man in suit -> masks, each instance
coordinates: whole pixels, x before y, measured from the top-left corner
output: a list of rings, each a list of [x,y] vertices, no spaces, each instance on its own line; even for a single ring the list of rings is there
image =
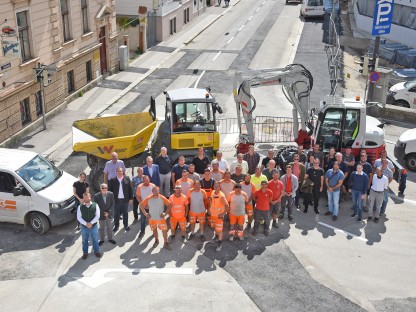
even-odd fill
[[[147,165],[143,167],[143,171],[144,175],[146,175],[150,177],[150,182],[159,187],[160,185],[160,176],[159,169],[158,165],[154,164],[153,163],[153,158],[150,156],[149,155],[146,159],[146,161]]]
[[[108,189],[110,191],[114,194],[115,201],[114,212],[114,227],[113,231],[115,232],[119,229],[120,217],[120,213],[124,214],[123,215],[123,222],[125,230],[127,231],[131,230],[128,224],[128,205],[132,202],[133,198],[133,190],[130,178],[128,176],[124,176],[123,168],[119,167],[116,172],[117,174],[115,178],[109,180]]]
[[[113,244],[117,244],[113,239],[113,235],[112,231],[113,227],[113,215],[115,203],[114,194],[106,189],[108,188],[107,184],[103,183],[100,187],[100,192],[96,193],[94,197],[94,202],[96,202],[100,208],[99,229],[99,234],[100,238],[99,245],[100,246],[104,243],[105,233],[105,229],[106,227],[108,241]]]

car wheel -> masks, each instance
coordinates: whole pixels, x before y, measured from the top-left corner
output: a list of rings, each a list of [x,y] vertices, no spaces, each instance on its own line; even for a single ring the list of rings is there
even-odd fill
[[[399,106],[401,107],[410,108],[410,106],[408,102],[404,100],[397,100],[395,101],[394,101],[393,105]]]
[[[48,218],[43,214],[38,212],[34,212],[29,215],[29,222],[32,229],[35,233],[39,234],[43,234],[48,231],[50,226]]]
[[[416,172],[416,154],[411,154],[407,155],[405,160],[407,168],[411,171],[414,172]]]

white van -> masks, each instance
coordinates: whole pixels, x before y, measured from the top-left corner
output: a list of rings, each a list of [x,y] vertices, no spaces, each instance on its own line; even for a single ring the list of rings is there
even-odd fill
[[[389,90],[386,103],[409,108],[416,108],[416,80],[413,81],[401,82],[392,86]]]
[[[324,17],[325,13],[325,11],[324,0],[303,0],[300,10],[300,15],[304,17],[304,18],[309,17]]]
[[[394,155],[399,161],[403,161],[408,169],[416,173],[416,128],[405,131],[405,132],[401,134],[395,146],[394,151]]]
[[[77,179],[71,175],[59,169],[53,164],[41,156],[33,152],[13,149],[0,148],[0,221],[24,224],[29,224],[34,231],[39,234],[43,234],[52,226],[63,224],[75,218],[75,214],[71,212],[75,205],[75,199],[73,195],[73,184]]]

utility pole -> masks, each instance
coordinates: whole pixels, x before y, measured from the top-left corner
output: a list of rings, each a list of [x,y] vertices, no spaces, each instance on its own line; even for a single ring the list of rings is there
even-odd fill
[[[35,75],[36,81],[40,83],[40,92],[41,104],[42,112],[43,126],[43,130],[46,130],[45,105],[44,100],[45,97],[44,94],[44,90],[45,84],[44,86],[45,74],[46,76],[46,86],[48,83],[48,73],[46,69],[46,66],[40,63],[38,63],[36,68],[35,69]]]
[[[380,44],[380,36],[376,36],[375,41],[375,43],[373,53],[373,61],[375,62],[374,71],[377,71],[378,59]],[[376,86],[376,82],[370,82],[369,88],[368,89],[367,102],[373,102],[374,100],[374,93]]]

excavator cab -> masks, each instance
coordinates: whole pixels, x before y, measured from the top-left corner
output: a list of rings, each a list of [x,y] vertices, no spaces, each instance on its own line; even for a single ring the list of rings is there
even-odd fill
[[[334,103],[324,103],[318,115],[318,124],[316,128],[316,142],[322,146],[323,152],[328,152],[331,147],[333,147],[337,150],[342,150],[348,147],[353,148],[361,148],[363,136],[363,131],[360,132],[360,129],[365,129],[365,113],[361,112],[365,108],[358,104],[352,105],[345,103],[334,102]]]

